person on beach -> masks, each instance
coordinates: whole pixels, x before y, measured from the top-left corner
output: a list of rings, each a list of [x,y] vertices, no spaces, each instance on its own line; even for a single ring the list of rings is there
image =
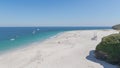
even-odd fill
[[[94,35],[91,39],[92,40],[97,40],[97,34],[95,32]]]

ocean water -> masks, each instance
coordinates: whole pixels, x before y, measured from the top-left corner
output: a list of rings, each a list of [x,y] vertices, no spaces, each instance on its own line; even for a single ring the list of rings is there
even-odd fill
[[[35,42],[39,42],[49,38],[61,32],[73,30],[88,30],[103,29],[111,29],[111,27],[0,27],[0,52],[8,51],[12,49],[18,48],[24,46],[30,46],[28,45]]]

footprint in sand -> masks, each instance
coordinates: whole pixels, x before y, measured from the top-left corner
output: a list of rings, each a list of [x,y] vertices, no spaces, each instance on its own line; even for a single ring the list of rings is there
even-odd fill
[[[37,64],[41,64],[43,61],[42,55],[41,55],[40,51],[36,51],[38,52],[36,53],[35,57],[34,57],[27,63],[20,67],[21,68],[27,68],[25,67],[31,64],[31,63],[36,62]]]
[[[92,66],[87,66],[90,68],[95,68]]]

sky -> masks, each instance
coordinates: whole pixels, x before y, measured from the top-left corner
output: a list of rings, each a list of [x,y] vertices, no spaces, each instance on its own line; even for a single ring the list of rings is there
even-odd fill
[[[120,0],[0,0],[0,26],[111,26],[120,23]]]

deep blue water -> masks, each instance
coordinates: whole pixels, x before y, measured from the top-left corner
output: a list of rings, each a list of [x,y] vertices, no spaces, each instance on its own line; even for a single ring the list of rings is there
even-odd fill
[[[64,31],[77,30],[88,30],[103,29],[111,29],[111,27],[0,27],[0,52],[16,48],[20,47],[26,44],[29,44],[35,42],[44,40],[59,33]]]

